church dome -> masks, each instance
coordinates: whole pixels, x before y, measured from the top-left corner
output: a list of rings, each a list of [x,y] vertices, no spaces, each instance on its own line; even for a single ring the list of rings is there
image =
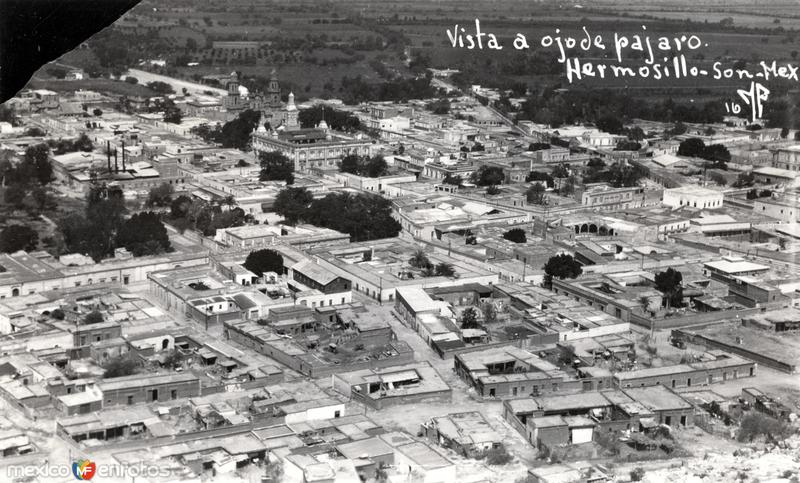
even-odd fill
[[[317,126],[318,129],[327,130],[329,129],[329,127],[324,119],[320,121],[320,122]]]

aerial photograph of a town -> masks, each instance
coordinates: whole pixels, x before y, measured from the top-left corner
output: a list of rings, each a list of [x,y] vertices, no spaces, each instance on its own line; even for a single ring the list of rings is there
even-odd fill
[[[692,482],[799,483],[800,475],[800,1],[787,0],[142,0],[110,25],[41,67],[0,105],[0,482],[497,483]]]

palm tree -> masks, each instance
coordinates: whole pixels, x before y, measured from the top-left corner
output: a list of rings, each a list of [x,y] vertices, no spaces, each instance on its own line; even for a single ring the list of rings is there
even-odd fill
[[[412,257],[409,259],[409,263],[412,267],[424,269],[430,266],[431,263],[427,256],[425,252],[421,248],[416,250]]]

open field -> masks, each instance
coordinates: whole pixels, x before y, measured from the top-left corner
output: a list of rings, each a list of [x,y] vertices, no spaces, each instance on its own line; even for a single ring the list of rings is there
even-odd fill
[[[132,84],[126,82],[102,78],[71,81],[50,79],[42,79],[34,77],[29,84],[28,87],[35,89],[48,89],[57,92],[73,92],[78,89],[89,90],[116,95],[149,97],[158,95],[144,85]]]
[[[631,36],[642,33],[643,24],[652,37],[697,34],[707,45],[696,51],[684,52],[691,63],[705,69],[717,59],[729,66],[739,59],[753,65],[762,60],[793,61],[800,50],[800,35],[793,29],[800,6],[784,1],[755,6],[745,1],[722,2],[700,8],[692,2],[680,0],[632,6],[624,2],[597,0],[580,5],[543,2],[532,4],[524,0],[462,1],[333,1],[321,3],[310,0],[261,2],[235,1],[219,5],[189,0],[168,9],[153,0],[145,0],[119,21],[119,32],[146,42],[136,56],[167,59],[165,74],[193,80],[208,74],[226,74],[236,69],[246,76],[266,77],[272,68],[277,69],[282,83],[302,100],[311,97],[336,97],[342,78],[360,76],[371,82],[382,81],[373,64],[377,58],[394,74],[413,75],[405,63],[407,55],[429,67],[462,69],[467,72],[463,83],[486,83],[480,72],[493,71],[506,83],[521,82],[535,88],[557,84],[567,86],[563,67],[551,60],[558,50],[540,47],[539,40],[561,28],[562,34],[581,38],[584,25],[594,35],[601,34],[609,45],[606,52],[575,52],[583,59],[599,61],[604,54],[613,57],[613,33]],[[664,79],[657,81],[637,79],[593,78],[581,81],[581,86],[626,89],[633,96],[659,99],[670,97],[688,102],[744,87],[742,81],[706,81],[702,79]],[[502,51],[453,49],[445,31],[457,23],[472,30],[475,18],[481,19],[484,32],[493,32],[508,47]],[[91,47],[65,56],[63,62],[72,65],[98,64]],[[258,48],[213,48],[214,41],[259,41]],[[522,53],[509,46],[517,31],[528,36],[531,49]],[[640,66],[643,61],[638,58],[631,61]]]

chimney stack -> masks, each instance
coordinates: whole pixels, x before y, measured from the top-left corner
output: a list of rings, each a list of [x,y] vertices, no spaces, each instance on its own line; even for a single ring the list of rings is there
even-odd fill
[[[110,145],[110,141],[107,141],[107,166],[109,174],[112,172],[111,167],[111,156]]]

